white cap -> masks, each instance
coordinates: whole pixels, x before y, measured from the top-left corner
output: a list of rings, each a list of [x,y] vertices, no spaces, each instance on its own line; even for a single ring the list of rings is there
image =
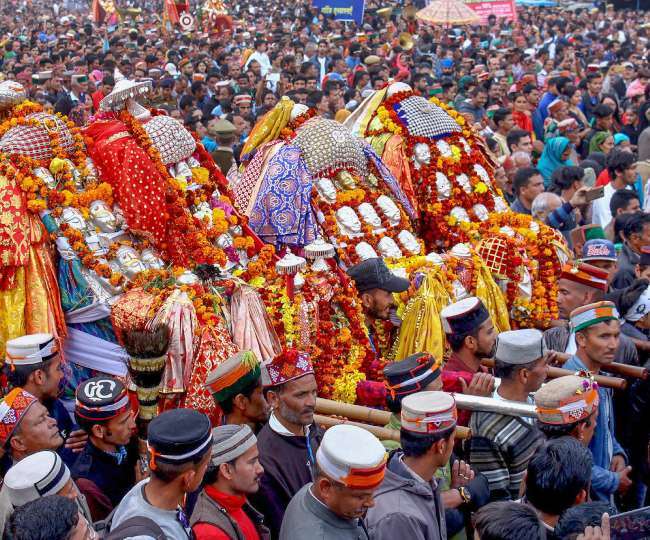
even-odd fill
[[[406,396],[402,401],[401,422],[402,428],[408,431],[425,434],[433,434],[455,426],[457,421],[457,411],[453,395],[440,391],[423,391]]]
[[[516,365],[528,364],[541,358],[546,352],[542,332],[536,329],[522,329],[518,330],[501,332],[497,337],[495,359],[505,364]]]
[[[440,313],[443,329],[446,334],[463,334],[471,331],[486,320],[489,315],[481,300],[477,297],[471,296],[454,303],[444,308]]]
[[[6,351],[7,361],[11,364],[17,366],[34,365],[48,360],[58,352],[58,347],[52,334],[43,333],[24,335],[6,342]]]
[[[29,455],[11,467],[6,474],[4,480],[4,485],[7,490],[10,501],[15,508],[42,497],[59,493],[70,479],[70,471],[55,451],[47,450]]]
[[[345,485],[350,488],[363,489],[373,489],[379,485],[383,479],[386,461],[386,450],[377,438],[369,432],[359,427],[346,424],[341,424],[332,427],[326,431],[316,455],[316,461],[319,467],[326,476]]]
[[[173,77],[177,77],[179,74],[177,67],[172,63],[170,62],[165,65],[165,72],[166,72]]]

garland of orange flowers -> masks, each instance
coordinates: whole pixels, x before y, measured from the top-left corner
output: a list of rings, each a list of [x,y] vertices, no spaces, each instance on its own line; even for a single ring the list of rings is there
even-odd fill
[[[539,229],[538,233],[532,230],[531,225],[534,219],[528,215],[505,212],[505,213],[492,213],[487,221],[479,224],[472,224],[472,235],[475,240],[498,231],[502,227],[507,226],[513,229],[522,239],[523,246],[528,256],[528,267],[532,282],[532,296],[529,302],[522,299],[516,299],[513,303],[514,308],[511,313],[511,318],[521,327],[531,327],[544,328],[549,326],[550,322],[559,318],[559,313],[557,305],[558,282],[561,272],[554,249],[555,234],[552,229],[544,224],[537,222]]]
[[[404,134],[405,155],[413,157],[415,144],[425,144],[429,148],[431,156],[429,163],[417,168],[413,160],[409,160],[410,173],[418,195],[418,204],[423,211],[423,221],[421,225],[421,236],[429,249],[448,247],[457,243],[467,241],[467,225],[458,224],[450,215],[451,210],[457,207],[465,209],[471,220],[477,221],[478,217],[474,214],[473,207],[477,204],[482,204],[490,212],[494,210],[494,194],[501,195],[499,190],[479,177],[472,165],[479,164],[487,171],[492,170],[491,165],[481,150],[477,136],[468,128],[462,115],[436,98],[430,98],[431,102],[445,111],[460,127],[461,131],[448,134],[443,140],[451,148],[452,156],[444,155],[437,145],[437,141],[427,137],[411,135],[397,112],[397,106],[404,100],[415,95],[412,90],[397,93],[385,100],[372,116],[369,125],[373,125],[372,120],[377,116],[382,127],[366,130],[366,136],[377,136],[386,133]],[[444,174],[451,185],[451,197],[432,202],[438,192],[436,185],[437,172]],[[464,190],[459,180],[460,175],[466,175],[470,192]]]
[[[154,145],[146,131],[140,123],[128,110],[124,109],[119,114],[119,118],[124,124],[137,143],[148,155],[163,178],[167,180],[166,200],[167,206],[167,211],[176,230],[183,232],[180,241],[183,247],[183,253],[170,252],[166,243],[159,247],[166,254],[167,258],[182,266],[205,264],[217,265],[223,267],[226,263],[227,257],[224,251],[215,246],[211,242],[224,232],[221,227],[207,227],[205,223],[192,217],[187,208],[185,196],[181,185],[169,176],[169,172],[163,162],[159,152]]]
[[[246,269],[241,277],[248,282],[262,278],[270,280],[275,277],[275,267],[272,263],[275,256],[275,249],[273,245],[266,244],[261,248],[258,254],[257,260],[249,262]]]

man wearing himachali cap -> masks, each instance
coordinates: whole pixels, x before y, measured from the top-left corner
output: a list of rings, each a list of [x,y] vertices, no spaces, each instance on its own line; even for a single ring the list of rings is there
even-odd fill
[[[570,313],[574,310],[584,305],[602,300],[608,287],[607,279],[609,274],[604,270],[583,262],[572,264],[565,264],[558,285],[558,304],[560,319],[564,320],[566,324],[544,331],[544,340],[547,348],[558,353],[557,360],[563,362],[576,352],[575,334],[571,332],[568,325]],[[632,365],[639,365],[637,349],[631,339],[626,336],[621,336],[618,345],[615,357],[616,361]]]
[[[58,429],[65,442],[65,447],[58,451],[68,466],[72,466],[79,452],[85,446],[88,435],[74,424],[68,412],[59,398],[59,386],[63,376],[59,351],[55,338],[50,334],[29,334],[8,341],[6,345],[6,357],[5,370],[10,386],[23,388],[26,392],[37,398],[46,409],[50,416],[56,420]]]
[[[134,415],[126,388],[120,381],[106,375],[85,380],[76,390],[75,417],[78,423],[89,435],[89,440],[71,469],[73,476],[87,499],[94,521],[104,519],[119,502],[136,481],[136,471],[140,473],[137,440],[134,436],[136,427]]]
[[[32,395],[21,388],[13,388],[0,403],[0,444],[4,450],[7,463],[7,469],[27,456],[38,451],[47,449],[56,451],[63,444],[63,440],[57,428],[56,421],[48,415],[47,409]]]
[[[205,385],[224,414],[223,424],[247,424],[255,433],[269,419],[269,407],[263,394],[261,375],[261,365],[254,352],[250,351],[241,351],[229,358],[208,375]]]
[[[204,488],[199,495],[191,517],[191,525],[196,540],[211,540],[224,538],[269,539],[269,532],[263,524],[262,515],[248,503],[247,496],[258,491],[263,470],[259,460],[256,438],[250,426],[245,425],[225,425],[214,428],[211,460],[211,464],[205,476]]]
[[[447,538],[444,508],[441,500],[438,482],[434,476],[437,469],[445,466],[449,460],[453,449],[457,415],[454,399],[450,394],[438,391],[425,391],[406,396],[402,402],[400,441],[402,449],[392,453],[387,464],[384,480],[375,493],[375,504],[368,512],[366,522],[372,540],[386,540],[400,538],[412,538],[435,540]],[[473,479],[474,473],[468,469],[468,480]]]
[[[494,379],[481,364],[482,360],[488,359],[494,356],[497,333],[491,320],[487,309],[481,300],[476,297],[469,297],[443,308],[440,314],[444,331],[452,352],[442,369],[443,390],[450,392],[456,392],[487,397],[491,397],[494,387]],[[470,413],[463,411],[459,416],[459,425],[468,425]]]
[[[280,540],[292,540],[312,538],[322,540],[366,540],[370,538],[362,520],[367,511],[374,505],[373,494],[384,478],[386,462],[386,451],[376,437],[359,427],[344,424],[331,427],[325,434],[316,455],[316,463],[314,481],[304,486],[293,498],[287,507],[280,535]]]
[[[285,349],[265,366],[268,380],[264,380],[265,394],[272,410],[269,421],[258,434],[258,445],[261,463],[264,469],[259,492],[252,499],[253,505],[264,514],[266,524],[271,530],[273,537],[278,536],[285,510],[291,499],[303,486],[313,480],[314,459],[322,437],[322,430],[314,424],[313,419],[317,394],[317,387],[313,368],[308,354],[294,349]]]
[[[486,476],[489,483],[491,501],[504,500],[518,500],[521,484],[528,462],[543,439],[531,422],[516,415],[489,411],[473,411],[470,423],[472,434],[470,442],[470,462],[475,469]],[[546,350],[543,344],[543,334],[538,330],[530,329],[503,332],[498,336],[495,358],[495,375],[501,379],[501,383],[495,395],[495,399],[527,403],[530,393],[537,391],[545,380],[548,371]]]
[[[14,388],[3,399],[0,403],[0,445],[5,452],[6,470],[30,455],[43,450],[57,450],[63,443],[54,419],[49,416],[44,406],[33,396],[20,388]],[[0,491],[0,525],[4,528],[4,522],[11,513],[13,508],[7,488],[3,485]]]
[[[177,540],[192,538],[190,523],[183,507],[188,493],[196,491],[201,485],[211,457],[212,437],[210,421],[206,415],[197,411],[188,409],[174,409],[165,412],[154,418],[148,426],[148,440],[150,477],[137,483],[124,497],[114,512],[111,529],[114,530],[135,516],[148,518],[160,527],[167,538]]]
[[[612,302],[599,302],[581,307],[573,311],[570,316],[571,330],[575,335],[577,351],[564,365],[566,369],[589,372],[596,375],[608,364],[614,361],[620,334],[619,314]],[[598,419],[589,447],[592,452],[595,466],[592,472],[592,491],[597,499],[611,501],[613,494],[617,491],[625,493],[632,483],[629,477],[631,467],[626,466],[627,456],[615,436],[615,425],[611,389],[598,387],[599,402],[598,407]]]
[[[81,514],[91,525],[93,521],[84,497],[79,492],[71,476],[70,471],[57,453],[50,450],[45,450],[30,455],[13,466],[5,475],[2,490],[6,492],[10,505],[6,514],[1,515],[0,528],[4,529],[8,517],[13,510],[39,498],[51,495],[60,495],[68,498],[77,503]]]
[[[569,375],[550,380],[535,393],[534,397],[537,414],[537,426],[549,440],[569,436],[576,439],[587,448],[590,444],[597,424],[599,403],[598,384],[591,378],[574,375]],[[591,474],[592,479],[606,472],[592,461]]]

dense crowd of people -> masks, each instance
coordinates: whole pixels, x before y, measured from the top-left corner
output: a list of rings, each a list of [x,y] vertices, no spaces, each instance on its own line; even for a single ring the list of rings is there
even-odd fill
[[[518,8],[516,21],[490,18],[482,26],[445,28],[417,22],[409,5],[367,2],[363,25],[334,21],[306,2],[243,1],[227,6],[230,27],[215,31],[206,10],[188,32],[166,20],[160,2],[133,2],[121,8],[121,22],[94,20],[86,3],[21,1],[0,4],[0,79],[20,81],[31,99],[86,126],[121,76],[154,81],[147,105],[176,118],[197,135],[224,175],[239,165],[241,149],[256,121],[285,97],[314,109],[319,116],[343,122],[368,95],[392,81],[404,81],[421,94],[451,104],[482,137],[497,166],[494,177],[514,212],[531,215],[562,233],[578,263],[564,267],[558,286],[559,319],[545,332],[529,329],[497,333],[484,302],[473,296],[447,306],[441,313],[449,356],[443,361],[423,352],[387,365],[384,371],[388,428],[399,432],[399,440],[381,440],[348,420],[325,431],[314,419],[318,388],[309,354],[281,355],[265,366],[250,351],[237,353],[209,374],[206,385],[223,413],[223,424],[213,428],[204,414],[190,409],[167,410],[149,422],[146,449],[138,446],[132,395],[124,382],[112,377],[92,377],[77,386],[73,412],[59,400],[64,360],[51,335],[27,335],[7,342],[7,392],[0,404],[3,484],[0,490],[0,525],[7,540],[122,539],[394,539],[539,539],[608,538],[618,513],[646,507],[650,465],[649,386],[645,379],[630,379],[625,390],[616,391],[593,380],[613,362],[646,367],[650,350],[650,150],[650,17],[640,11],[615,11],[613,6]],[[389,319],[393,293],[405,292],[410,283],[391,274],[380,258],[350,268],[368,320]],[[458,410],[450,391],[528,407],[526,415],[499,410]],[[617,522],[620,535],[642,531],[648,517]],[[550,365],[577,373],[546,381]],[[471,438],[456,437],[461,427],[471,428]],[[113,2],[99,0],[105,11]],[[482,363],[494,359],[491,371]]]

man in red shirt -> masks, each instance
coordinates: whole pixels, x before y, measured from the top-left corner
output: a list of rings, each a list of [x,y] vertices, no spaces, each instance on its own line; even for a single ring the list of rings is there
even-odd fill
[[[245,425],[223,425],[214,429],[211,465],[205,476],[205,487],[199,495],[191,517],[191,524],[196,540],[263,540],[270,537],[268,530],[262,523],[262,515],[248,503],[247,496],[259,490],[260,480],[264,470],[260,463],[256,437],[250,427]]]
[[[441,317],[447,340],[452,352],[443,367],[442,372],[443,389],[448,392],[457,392],[480,396],[491,397],[494,389],[494,379],[481,364],[482,360],[494,357],[497,333],[490,318],[487,308],[478,297],[469,297],[452,304],[442,310]],[[462,411],[459,415],[459,424],[466,426],[469,420],[470,412]]]
[[[104,75],[101,81],[99,82],[97,90],[91,94],[91,97],[93,105],[93,109],[96,114],[99,110],[99,104],[103,98],[111,92],[115,83],[113,76],[109,75]]]

